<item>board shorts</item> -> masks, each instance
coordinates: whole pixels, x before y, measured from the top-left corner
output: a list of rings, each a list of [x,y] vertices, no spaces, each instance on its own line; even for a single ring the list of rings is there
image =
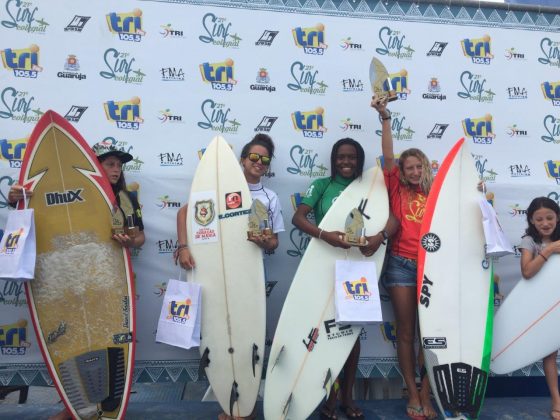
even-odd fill
[[[381,281],[385,288],[396,287],[394,286],[417,287],[417,261],[400,256],[391,254],[389,254],[381,277]]]

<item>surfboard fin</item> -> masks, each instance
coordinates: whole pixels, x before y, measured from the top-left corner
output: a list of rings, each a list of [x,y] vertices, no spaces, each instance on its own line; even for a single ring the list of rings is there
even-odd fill
[[[198,375],[198,379],[204,378],[206,377],[205,370],[209,365],[210,364],[210,360],[208,356],[210,352],[211,351],[207,348],[206,348],[203,353],[200,360],[199,364]]]
[[[285,349],[285,346],[282,346],[279,352],[274,361],[274,363],[271,369],[271,373],[273,371],[275,367],[278,363],[280,360],[281,356],[283,353]]]
[[[232,385],[230,396],[230,400],[229,407],[230,415],[233,416],[233,406],[238,400],[239,394],[237,390],[238,389],[238,385],[236,381],[234,381]]]
[[[454,363],[435,366],[433,369],[437,392],[443,409],[452,413],[459,413],[474,418],[478,417],[485,391],[488,373],[465,363]]]
[[[282,413],[283,413],[283,417],[286,418],[288,412],[291,404],[292,403],[293,393],[290,393],[290,394],[284,407]]]
[[[323,386],[324,390],[325,388],[327,398],[328,398],[332,384],[332,373],[330,368],[329,368],[326,375]]]
[[[256,364],[259,362],[260,358],[260,357],[258,354],[258,346],[255,344],[253,344],[252,351],[252,364],[253,376],[255,377],[256,374],[255,369]]]

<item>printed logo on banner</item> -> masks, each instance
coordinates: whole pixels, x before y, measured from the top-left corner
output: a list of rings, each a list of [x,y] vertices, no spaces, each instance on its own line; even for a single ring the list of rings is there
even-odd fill
[[[546,82],[541,83],[541,88],[545,99],[550,100],[553,106],[560,106],[560,82]]]
[[[121,52],[114,48],[108,48],[102,57],[108,71],[102,71],[98,74],[104,78],[126,83],[141,84],[146,74],[142,72],[135,63],[136,59],[129,53],[125,52]]]
[[[3,287],[0,288],[0,304],[16,306],[16,307],[21,306],[27,305],[27,301],[23,282],[7,280],[3,282]]]
[[[116,123],[117,128],[137,130],[140,128],[140,124],[144,122],[141,116],[140,101],[141,103],[140,97],[134,97],[127,101],[112,101],[112,100],[105,102],[103,106],[107,119]]]
[[[436,77],[432,77],[428,83],[428,93],[424,93],[422,96],[423,99],[434,99],[442,101],[447,99],[445,94],[441,94],[441,87],[439,82],[437,78]]]
[[[3,110],[0,111],[0,118],[5,119],[10,119],[13,121],[20,121],[24,123],[36,123],[44,112],[41,111],[39,107],[32,109],[32,105],[35,99],[28,91],[19,91],[12,87],[5,87],[0,94],[0,104],[3,105]]]
[[[290,72],[291,76],[295,83],[288,83],[287,86],[290,90],[297,91],[314,95],[325,95],[327,86],[323,80],[318,80],[319,71],[314,69],[315,67],[311,65],[306,65],[298,61],[291,64]]]
[[[256,76],[256,84],[251,84],[250,87],[251,90],[272,92],[276,91],[276,87],[270,84],[270,79],[268,71],[266,68],[260,68]]]
[[[487,169],[486,166],[489,160],[482,155],[471,154],[475,162],[475,166],[478,173],[480,180],[481,178],[484,182],[488,182],[492,183],[495,182],[498,173],[491,169]]]
[[[391,343],[394,349],[395,347],[396,350],[396,331],[397,327],[396,326],[396,322],[392,321],[390,322],[382,322],[380,325],[380,330],[385,342]]]
[[[159,114],[158,119],[162,122],[160,123],[175,124],[180,123],[180,124],[184,123],[183,118],[181,115],[177,115],[173,113],[172,113],[170,109],[164,109],[166,110],[159,111]]]
[[[318,154],[313,149],[305,148],[300,145],[294,145],[290,150],[289,155],[292,165],[286,168],[287,172],[294,175],[298,175],[311,178],[322,177],[327,175],[328,168],[322,163],[318,163]]]
[[[347,38],[342,39],[339,44],[342,50],[347,51],[362,51],[362,45],[361,43],[357,43],[352,41],[351,37],[347,37]]]
[[[91,18],[92,17],[86,16],[75,15],[70,22],[64,29],[64,31],[82,32],[86,24]]]
[[[302,27],[296,27],[291,30],[296,47],[303,48],[305,54],[318,55],[323,55],[328,46],[325,42],[325,26],[319,22],[315,27],[304,28]]]
[[[412,140],[413,136],[415,132],[410,125],[407,125],[406,120],[406,116],[397,111],[392,112],[392,116],[391,127],[393,139],[405,141]],[[382,130],[376,130],[376,134],[380,137],[382,133]]]
[[[37,78],[39,72],[43,72],[43,68],[39,64],[39,53],[40,47],[33,43],[29,48],[21,49],[15,49],[7,48],[1,51],[0,52],[4,68],[8,70],[12,70],[15,77],[32,78]]]
[[[173,28],[171,24],[167,24],[165,25],[160,25],[161,29],[162,29],[159,33],[161,34],[163,38],[172,39],[174,39],[185,38],[183,30],[178,30]]]
[[[160,254],[172,254],[176,249],[178,240],[172,239],[163,239],[156,241],[156,243],[159,255]]]
[[[406,100],[411,91],[408,87],[408,73],[406,69],[402,69],[400,72],[389,74],[389,79],[390,77],[392,87],[395,91],[399,100]]]
[[[525,54],[519,52],[513,47],[511,48],[506,49],[504,55],[507,60],[522,61],[526,61]]]
[[[471,58],[472,63],[476,64],[480,64],[489,65],[494,56],[491,52],[491,39],[489,35],[485,35],[481,38],[465,39],[461,40],[461,44],[464,56]]]
[[[522,216],[526,216],[527,212],[527,210],[520,207],[519,204],[515,204],[508,206],[512,209],[509,212],[509,214],[513,217]]]
[[[159,159],[160,163],[160,166],[166,167],[169,166],[183,166],[183,158],[181,154],[182,153],[168,152],[163,152],[157,155]]]
[[[427,136],[428,139],[434,138],[437,139],[441,139],[449,126],[449,124],[436,123],[429,134]]]
[[[254,42],[256,46],[271,46],[276,36],[278,35],[279,31],[275,31],[265,30],[261,36],[258,41]]]
[[[165,196],[158,197],[158,201],[154,204],[161,210],[168,209],[178,209],[181,207],[181,203],[179,201],[175,201],[169,198],[169,195],[163,195]]]
[[[491,89],[487,87],[487,80],[482,75],[474,74],[469,71],[463,71],[460,76],[460,83],[463,89],[462,91],[458,91],[457,94],[460,98],[472,100],[480,102],[492,103],[495,94]]]
[[[145,162],[140,159],[138,155],[130,161],[123,165],[123,171],[125,171],[128,173],[132,172],[136,172],[137,173],[141,171],[142,167],[142,166]],[[132,193],[135,191],[133,189],[134,187],[139,188],[139,187],[138,183],[134,182],[130,184],[129,183],[128,188],[129,192]]]
[[[328,129],[324,126],[324,108],[319,107],[312,111],[296,111],[291,114],[291,117],[293,124],[295,130],[302,132],[303,136],[307,138],[323,138],[324,134]]]
[[[431,167],[433,175],[436,175],[439,170],[440,165],[438,160],[432,160],[431,163]]]
[[[70,54],[66,59],[64,65],[64,72],[58,72],[56,77],[62,78],[82,80],[86,79],[88,77],[84,74],[79,72],[80,68],[78,59],[76,55]]]
[[[477,118],[465,118],[462,122],[463,129],[466,136],[471,138],[475,144],[491,144],[495,136],[493,129],[493,123],[492,125],[493,118],[491,114],[487,114],[483,117]]]
[[[443,53],[444,49],[447,47],[448,43],[449,42],[445,42],[435,41],[433,46],[432,47],[426,54],[426,56],[436,56],[440,57]]]
[[[34,1],[6,0],[4,8],[10,20],[4,20],[0,22],[2,26],[9,29],[14,29],[35,34],[44,34],[49,23],[42,18],[38,18],[39,7],[34,6]]]
[[[342,85],[342,91],[345,92],[362,92],[364,89],[364,85],[361,79],[351,78],[345,78],[347,79],[342,79],[341,83]]]
[[[407,41],[405,43],[406,35],[400,31],[391,29],[390,27],[384,26],[379,30],[378,37],[382,45],[382,48],[376,48],[376,52],[381,55],[385,55],[399,59],[411,59],[413,54],[415,51]]]
[[[524,177],[530,177],[531,175],[531,171],[528,165],[526,164],[518,163],[520,164],[513,164],[509,166],[510,174],[511,178]]]
[[[499,288],[501,278],[500,277],[500,276],[495,273],[493,274],[494,292],[494,306],[500,306],[504,298],[504,297],[500,292],[500,286]]]
[[[549,160],[544,163],[546,171],[548,177],[556,180],[557,184],[559,184],[560,186],[560,161],[557,161]]]
[[[231,33],[232,27],[232,23],[223,17],[219,17],[212,13],[206,13],[202,19],[202,24],[206,35],[200,35],[198,39],[202,42],[226,48],[239,48],[240,41],[242,40],[237,33]]]
[[[545,142],[549,143],[560,144],[560,118],[555,117],[552,115],[548,115],[544,117],[543,124],[545,130],[547,134],[540,137]]]
[[[185,80],[185,76],[184,72],[182,68],[172,67],[164,67],[160,69],[161,79],[163,81],[183,81]]]
[[[165,318],[170,320],[175,323],[184,324],[190,319],[189,311],[192,303],[191,299],[187,297],[184,301],[174,301],[169,302],[168,309],[168,313]]]
[[[307,247],[311,239],[311,237],[307,234],[294,227],[291,230],[289,235],[290,239],[291,246],[286,252],[288,256],[296,258],[301,258],[304,254]],[[315,220],[314,217],[313,212],[308,213],[308,219]]]
[[[270,132],[272,128],[272,127],[278,118],[279,117],[269,116],[263,116],[260,122],[254,130],[256,132]]]
[[[161,297],[165,295],[167,287],[167,284],[164,280],[164,282],[156,284],[153,286],[155,289],[156,290],[152,292],[158,297]]]
[[[554,41],[547,37],[546,37],[541,40],[540,45],[542,56],[538,58],[539,63],[544,65],[548,65],[554,67],[560,67],[560,41]]]
[[[338,127],[342,129],[343,132],[351,131],[349,132],[356,132],[363,131],[362,126],[362,125],[358,123],[352,122],[351,118],[347,118],[342,120],[341,119],[341,123]]]
[[[31,343],[27,342],[27,326],[28,322],[24,319],[20,319],[16,323],[4,325],[0,325],[0,354],[10,356],[20,356],[25,355],[27,350],[31,345]]]
[[[106,15],[106,19],[109,30],[112,34],[118,34],[120,40],[124,41],[141,42],[142,38],[146,33],[143,29],[143,24],[142,11],[136,7],[132,12],[124,13],[120,13],[112,12]]]
[[[511,137],[529,137],[528,132],[527,130],[520,129],[516,124],[512,124],[514,125],[509,126],[506,131],[507,135]]]
[[[546,195],[546,196],[554,201],[558,204],[560,205],[560,194],[555,191],[553,191]]]
[[[516,86],[512,86],[507,88],[508,95],[509,99],[527,99],[527,89],[523,87]]]
[[[15,139],[11,140],[5,139],[0,139],[0,162],[4,161],[8,162],[10,168],[21,168],[21,166],[25,151],[28,139],[26,138],[19,139]]]
[[[199,128],[226,133],[236,134],[241,124],[236,118],[231,119],[230,116],[231,109],[222,103],[218,103],[210,99],[205,99],[201,105],[201,111],[205,121],[199,121],[197,124]]]
[[[199,65],[199,67],[203,82],[211,84],[213,90],[228,91],[232,91],[234,85],[238,83],[234,78],[234,63],[232,59],[228,58],[225,61],[216,63],[210,63],[206,62]]]

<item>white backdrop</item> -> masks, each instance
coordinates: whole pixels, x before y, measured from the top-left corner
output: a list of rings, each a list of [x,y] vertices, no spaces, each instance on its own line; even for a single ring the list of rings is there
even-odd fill
[[[128,185],[138,192],[144,215],[146,244],[132,256],[136,274],[138,336],[136,381],[197,380],[198,353],[155,343],[155,329],[167,280],[179,275],[171,256],[176,245],[175,212],[185,202],[200,154],[213,136],[222,133],[237,153],[256,132],[268,132],[277,144],[276,156],[265,184],[279,194],[287,228],[274,255],[267,259],[268,339],[272,336],[288,287],[309,239],[290,224],[296,201],[313,179],[329,175],[331,145],[343,136],[357,139],[366,149],[366,166],[376,165],[381,152],[379,120],[369,105],[371,94],[368,78],[369,62],[374,55],[384,62],[401,99],[391,105],[396,152],[418,146],[432,159],[434,171],[455,141],[466,135],[478,169],[494,196],[493,201],[509,238],[516,245],[525,227],[525,209],[532,198],[543,194],[559,201],[560,187],[560,16],[487,9],[373,2],[289,1],[120,1],[117,8],[113,2],[74,0],[0,0],[0,48],[3,66],[0,70],[0,226],[5,226],[7,190],[17,177],[27,139],[41,113],[51,108],[71,121],[90,144],[105,140],[131,153],[135,159],[125,167]],[[21,285],[0,282],[0,383],[49,383],[33,331]],[[360,374],[368,378],[397,374],[392,314],[385,294],[384,323],[363,330]],[[497,305],[520,277],[518,254],[496,262],[500,296],[495,296]],[[529,366],[522,374],[539,373],[539,368]]]

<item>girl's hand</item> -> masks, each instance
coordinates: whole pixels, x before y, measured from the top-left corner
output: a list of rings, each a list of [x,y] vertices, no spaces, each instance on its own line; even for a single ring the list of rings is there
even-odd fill
[[[183,247],[175,250],[174,253],[175,264],[179,263],[180,266],[184,269],[191,269],[195,267],[194,259],[188,248],[189,247]]]
[[[377,110],[380,115],[385,116],[386,116],[387,112],[386,113],[386,108],[388,101],[388,96],[387,96],[380,98],[373,96],[372,99],[371,103],[371,107],[372,107]]]
[[[121,244],[121,246],[128,248],[134,247],[134,242],[135,244],[134,238],[129,236],[125,234],[114,234],[113,233],[112,238]]]
[[[274,250],[277,246],[278,245],[277,238],[274,236],[261,235],[257,236],[251,236],[253,237],[246,239],[249,241],[254,243],[264,250],[266,251],[270,251]]]
[[[23,189],[22,185],[16,183],[11,186],[7,196],[8,203],[13,204],[22,199],[23,199]],[[29,190],[25,189],[25,193],[26,197],[29,197],[33,195],[33,192]]]
[[[383,234],[378,233],[377,235],[371,236],[366,237],[367,242],[368,242],[366,246],[363,246],[359,248],[361,253],[365,256],[368,257],[372,256],[378,249],[382,243],[384,239],[382,235]]]
[[[555,253],[560,254],[560,240],[558,240],[556,241],[551,243],[541,252],[545,252],[545,251],[551,255]]]
[[[339,247],[344,249],[348,249],[352,246],[349,245],[343,240],[344,236],[344,232],[336,231],[330,231],[332,232],[322,230],[320,235],[320,239],[323,240],[333,247]]]

